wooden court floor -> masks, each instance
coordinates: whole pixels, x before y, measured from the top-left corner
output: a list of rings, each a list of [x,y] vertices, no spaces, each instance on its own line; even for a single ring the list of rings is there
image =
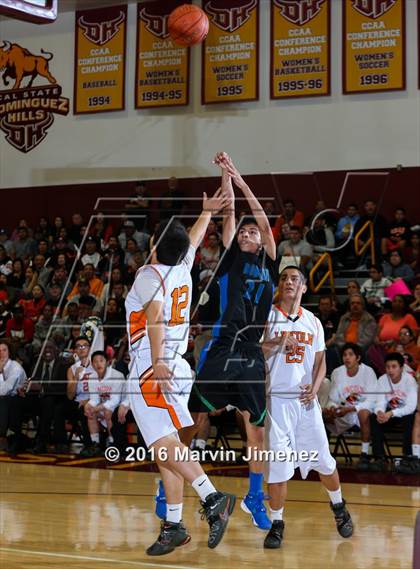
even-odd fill
[[[356,528],[354,537],[345,541],[337,534],[323,488],[316,482],[291,481],[285,515],[285,539],[281,550],[267,551],[262,548],[264,533],[252,526],[247,515],[237,506],[222,544],[214,551],[206,547],[207,526],[198,513],[198,501],[190,488],[186,489],[184,519],[192,535],[190,544],[165,557],[151,558],[145,555],[144,549],[153,542],[158,534],[159,524],[153,513],[156,475],[147,473],[2,463],[0,467],[1,501],[0,524],[0,568],[5,569],[55,569],[160,568],[165,569],[226,568],[321,569],[411,568],[415,516],[420,506],[420,487],[344,484],[343,488]],[[247,479],[215,477],[216,485],[242,496],[246,489]]]

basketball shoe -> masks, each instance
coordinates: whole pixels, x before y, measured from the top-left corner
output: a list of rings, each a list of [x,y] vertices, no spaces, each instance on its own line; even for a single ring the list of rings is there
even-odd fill
[[[266,537],[264,541],[264,548],[275,549],[280,547],[283,539],[284,528],[285,526],[284,521],[280,520],[273,521],[269,532]]]
[[[343,501],[337,504],[332,504],[330,501],[330,507],[334,514],[337,530],[340,535],[344,538],[352,537],[353,531],[353,525],[351,517],[346,507],[346,503],[343,498]]]
[[[223,537],[228,523],[229,517],[232,513],[234,509],[236,498],[234,495],[220,492],[216,492],[209,495],[206,500],[201,502],[202,508],[200,509],[201,519],[206,518],[209,526],[208,548],[214,548],[219,544]]]
[[[167,554],[175,550],[175,548],[188,543],[191,539],[191,538],[182,522],[177,523],[162,521],[160,533],[155,543],[152,544],[146,551],[147,554],[151,556],[158,556]]]
[[[258,492],[257,494],[253,494],[249,493],[245,496],[241,503],[241,508],[245,513],[251,514],[252,518],[253,524],[260,529],[265,530],[270,529],[272,525],[270,519],[268,518],[266,508],[264,504],[264,500],[266,497],[263,492]]]

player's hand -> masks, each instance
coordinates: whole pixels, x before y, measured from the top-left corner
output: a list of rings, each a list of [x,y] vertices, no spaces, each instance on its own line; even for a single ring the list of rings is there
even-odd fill
[[[390,412],[378,411],[377,414],[377,419],[378,423],[382,424],[387,422],[392,416],[392,413]]]
[[[301,403],[305,406],[309,405],[316,397],[316,393],[314,392],[312,384],[306,384],[304,385],[300,385],[301,393],[299,397]]]
[[[283,345],[282,349],[283,353],[290,354],[296,353],[295,352],[296,348],[298,345],[298,341],[296,337],[289,332],[287,332],[287,333],[279,339],[283,341]]]
[[[336,416],[339,417],[343,417],[350,412],[350,408],[342,407],[340,407],[336,409]]]
[[[123,405],[120,405],[118,409],[118,421],[120,424],[124,424],[126,421],[126,416],[129,410],[129,408]]]
[[[246,185],[239,171],[234,164],[230,156],[226,153],[219,153],[219,158],[218,165],[225,170],[231,177],[235,184],[239,187]]]
[[[171,383],[173,372],[169,368],[164,362],[160,362],[153,366],[154,374],[154,378],[156,383],[159,387],[162,393],[173,391],[173,387]]]
[[[209,211],[213,215],[217,214],[221,210],[227,208],[231,203],[231,198],[222,192],[221,187],[216,192],[213,197],[209,198],[205,192],[203,194],[203,211]]]
[[[75,380],[78,381],[79,381],[82,375],[85,370],[86,369],[81,366],[75,370]]]

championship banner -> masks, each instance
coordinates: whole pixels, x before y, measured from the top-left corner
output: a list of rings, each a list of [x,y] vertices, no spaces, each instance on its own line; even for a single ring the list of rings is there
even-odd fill
[[[208,36],[202,46],[202,104],[248,101],[258,100],[259,87],[258,83],[259,23],[259,0],[204,0],[202,9],[206,12],[210,23]]]
[[[330,94],[330,0],[271,0],[271,69],[270,78],[272,99],[298,97],[324,96]]]
[[[345,94],[397,90],[404,90],[406,82],[405,73],[405,0],[343,0],[343,90]]]
[[[74,114],[98,113],[112,111],[125,110],[125,69],[127,22],[127,5],[113,7],[76,11],[75,50]]]
[[[177,7],[188,2],[184,0],[159,0],[155,2],[145,1],[137,4],[137,38],[136,61],[135,104],[137,109],[188,105],[189,100],[189,62],[190,52],[189,48],[177,45],[169,36],[168,27],[168,15]]]

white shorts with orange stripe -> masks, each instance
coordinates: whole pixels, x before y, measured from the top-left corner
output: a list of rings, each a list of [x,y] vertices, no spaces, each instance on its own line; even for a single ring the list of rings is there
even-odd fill
[[[171,392],[163,393],[154,380],[151,362],[151,355],[149,350],[139,350],[132,358],[128,387],[130,404],[131,409],[142,435],[148,447],[158,440],[183,428],[194,424],[188,408],[188,403],[193,381],[193,374],[188,362],[178,355],[167,363],[173,373],[172,383],[174,388]]]

